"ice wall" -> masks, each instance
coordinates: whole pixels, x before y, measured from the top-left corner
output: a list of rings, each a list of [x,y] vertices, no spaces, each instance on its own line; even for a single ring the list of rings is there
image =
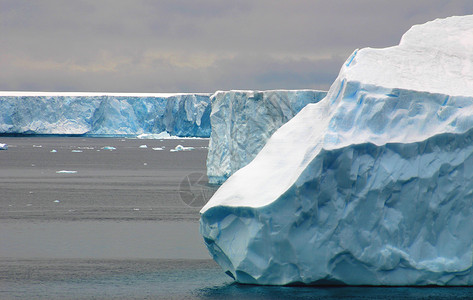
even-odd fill
[[[211,96],[212,111],[210,117],[212,130],[207,161],[207,173],[210,183],[221,184],[237,170],[247,165],[258,153],[262,149],[266,142],[276,130],[289,120],[308,104],[320,101],[328,92],[313,90],[271,90],[269,91],[219,91]]]
[[[256,158],[226,181],[201,211],[201,233],[212,256],[230,276],[243,283],[272,284],[304,283],[310,284],[395,285],[473,285],[473,279],[473,110],[473,15],[436,20],[412,27],[403,37],[398,46],[384,49],[360,49],[347,59],[325,99],[315,104],[310,104],[273,134]]]
[[[0,97],[0,134],[52,134],[114,136],[133,135],[167,132],[171,135],[181,136],[210,137],[210,94],[127,94],[69,93],[53,93],[1,92]]]

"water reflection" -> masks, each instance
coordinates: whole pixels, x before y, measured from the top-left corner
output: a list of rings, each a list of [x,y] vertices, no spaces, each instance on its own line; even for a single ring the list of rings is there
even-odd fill
[[[197,297],[203,299],[305,299],[472,299],[473,291],[473,287],[359,287],[337,286],[287,286],[283,287],[277,286],[267,286],[243,285],[236,283],[230,283],[219,286],[200,289],[196,293]]]

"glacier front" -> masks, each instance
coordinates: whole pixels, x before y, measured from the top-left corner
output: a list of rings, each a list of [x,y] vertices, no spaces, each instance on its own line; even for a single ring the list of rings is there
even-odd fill
[[[165,132],[171,135],[185,137],[210,137],[210,94],[129,94],[107,93],[48,93],[26,92],[0,92],[0,134],[50,134],[73,135],[112,136],[134,136],[142,134],[157,134]]]
[[[248,91],[239,90],[235,91],[219,91],[211,96],[211,112],[210,119],[212,131],[211,132],[207,162],[207,174],[210,183],[221,184],[236,171],[245,166],[257,155],[274,132],[308,104],[317,102],[324,98],[327,92],[314,90],[286,90]]]
[[[286,284],[413,285],[473,285],[473,15],[440,19],[414,26],[404,34],[398,46],[382,49],[367,48],[355,51],[347,60],[325,98],[317,103],[307,105],[301,112],[275,132],[252,162],[232,175],[220,188],[201,211],[200,229],[210,253],[226,273],[241,283],[264,284]]]

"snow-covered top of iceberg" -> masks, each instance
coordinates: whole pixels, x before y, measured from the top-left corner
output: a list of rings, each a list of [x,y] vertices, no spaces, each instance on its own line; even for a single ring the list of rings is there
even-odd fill
[[[0,97],[4,96],[15,97],[78,97],[98,97],[102,96],[121,97],[158,97],[163,98],[181,95],[210,95],[210,93],[125,93],[103,92],[52,92],[30,91],[0,91]]]
[[[351,67],[344,70],[344,78],[350,81],[357,81],[378,86],[397,88],[460,96],[473,96],[473,16],[456,16],[444,19],[439,19],[422,24],[414,26],[404,34],[398,46],[382,49],[365,48],[354,52],[347,61],[345,65]]]
[[[407,143],[424,140],[436,134],[465,132],[473,127],[473,55],[473,47],[469,47],[473,41],[473,15],[437,20],[412,27],[403,37],[399,46],[382,49],[362,49],[354,52],[343,65],[337,79],[331,87],[325,99],[315,104],[310,104],[275,133],[251,164],[238,171],[228,179],[201,210],[202,214],[211,208],[217,206],[240,207],[262,207],[270,204],[286,192],[294,185],[305,182],[304,177],[313,175],[304,173],[307,167],[322,150],[338,149],[352,145],[367,143],[378,145],[389,143]]]

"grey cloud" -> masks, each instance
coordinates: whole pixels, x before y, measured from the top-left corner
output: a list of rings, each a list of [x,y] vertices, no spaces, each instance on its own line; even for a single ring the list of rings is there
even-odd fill
[[[315,0],[274,1],[168,0],[159,1],[145,0],[128,1],[124,0],[79,0],[75,1],[47,0],[38,1],[0,0],[0,90],[53,90],[146,92],[181,91],[212,91],[218,89],[246,88],[257,89],[280,88],[328,88],[346,57],[357,47],[385,47],[397,44],[403,33],[413,25],[440,17],[473,13],[473,2],[469,0],[423,0],[415,1],[357,0]]]

